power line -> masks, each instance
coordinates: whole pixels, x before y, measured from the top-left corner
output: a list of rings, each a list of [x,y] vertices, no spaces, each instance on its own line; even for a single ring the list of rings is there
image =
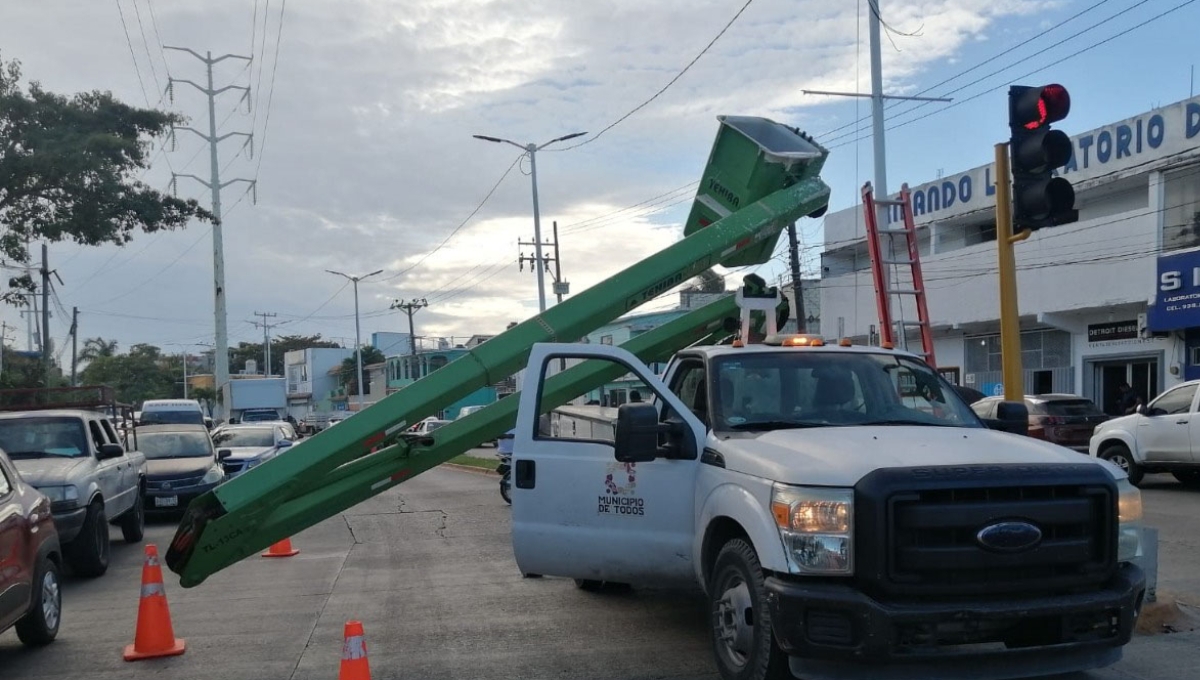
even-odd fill
[[[153,5],[153,0],[146,0],[149,11],[151,17],[153,30],[156,38],[159,53],[164,65],[164,70],[169,78],[170,72],[169,65],[166,59],[164,50],[162,48],[163,42],[159,30],[155,11]]]
[[[211,227],[203,232],[200,238],[193,242],[182,252],[174,259],[158,271],[136,286],[117,296],[94,304],[98,305],[102,305],[110,303],[142,290],[144,286],[148,284],[171,268],[182,258],[202,241],[208,237],[211,232]]]
[[[120,19],[131,57],[135,70],[140,88],[143,94],[147,107],[151,107],[149,97],[143,79],[129,32],[128,26],[126,22],[120,0],[115,0],[118,8]]]
[[[690,70],[693,65],[698,62],[729,29],[740,17],[754,0],[747,0],[735,14],[696,56],[664,86],[646,100],[591,137],[579,143],[570,146],[547,150],[560,152],[578,148],[598,140],[602,135],[633,115],[654,101]]]
[[[156,92],[160,93],[159,103],[161,103],[163,89],[157,75],[156,69],[154,65],[154,61],[149,48],[149,44],[139,10],[137,0],[132,0],[133,7],[147,57],[149,65],[156,88]]]
[[[280,46],[286,6],[286,0],[282,0],[280,9],[277,36],[275,45],[272,69],[266,109],[264,116],[264,126],[262,131],[257,163],[255,169],[254,178],[257,180],[265,151],[265,144],[268,132],[278,63]],[[266,19],[264,10],[264,35],[263,50],[265,51],[266,40],[265,36],[266,28]],[[261,65],[260,63],[259,85],[261,86]],[[252,121],[257,119],[255,115]]]
[[[432,250],[424,254],[413,264],[388,277],[382,278],[380,282],[390,281],[398,278],[421,264],[427,259],[445,246],[484,206],[524,155],[522,153],[506,169],[476,207]]]

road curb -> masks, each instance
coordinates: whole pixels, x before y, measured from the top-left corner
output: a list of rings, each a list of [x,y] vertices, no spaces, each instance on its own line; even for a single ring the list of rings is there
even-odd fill
[[[493,470],[471,466],[449,463],[444,463],[439,466],[477,474],[498,477],[499,475]]]

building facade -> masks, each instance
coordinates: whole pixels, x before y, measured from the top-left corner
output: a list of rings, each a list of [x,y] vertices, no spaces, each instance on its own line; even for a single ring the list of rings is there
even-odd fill
[[[334,409],[329,393],[337,387],[337,378],[328,374],[332,368],[340,366],[345,359],[354,355],[354,350],[349,348],[310,348],[285,352],[284,358],[288,409],[289,414],[301,421],[309,412],[328,412]]]
[[[1118,385],[1126,381],[1147,400],[1187,378],[1200,377],[1200,206],[1200,96],[1073,136],[1074,155],[1061,174],[1075,186],[1079,222],[1042,230],[1016,245],[1023,372],[1026,393],[1068,392],[1086,396],[1112,413]],[[910,187],[926,294],[934,334],[936,366],[952,381],[991,394],[1002,393],[996,253],[994,168],[989,164]],[[858,342],[871,342],[878,334],[878,312],[866,243],[863,211],[860,206],[827,215],[820,292],[824,334],[854,337]],[[914,306],[910,301],[892,306],[895,319],[916,319]],[[911,277],[890,273],[894,288],[912,288]],[[920,341],[910,332],[907,346],[917,349]],[[899,221],[898,208],[893,208],[889,220]]]

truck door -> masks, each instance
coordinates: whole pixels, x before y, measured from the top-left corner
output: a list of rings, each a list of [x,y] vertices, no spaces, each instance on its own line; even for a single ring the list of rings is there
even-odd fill
[[[10,477],[4,465],[0,463],[0,630],[4,630],[24,614],[30,597],[32,576],[29,565],[28,542],[29,529],[24,514],[21,497],[16,487],[16,479]]]
[[[124,468],[128,463],[126,456],[105,459],[100,457],[100,447],[109,443],[103,430],[97,420],[89,419],[87,423],[90,438],[92,442],[92,454],[97,460],[96,477],[100,491],[104,498],[106,515],[110,518],[117,517],[126,509],[128,502],[121,494],[124,489],[122,482]]]
[[[692,557],[698,453],[703,446],[705,427],[634,354],[612,346],[582,347],[577,344],[539,344],[532,351],[521,396],[513,451],[512,532],[515,557],[522,572],[593,580],[647,584],[688,582],[694,578]],[[578,422],[560,411],[550,420],[557,420],[558,429],[539,422],[539,414],[550,408],[549,398],[543,407],[543,394],[552,394],[554,382],[546,382],[547,366],[558,367],[558,357],[590,359],[608,367],[608,381],[625,375],[647,386],[642,398],[657,402],[661,419],[670,418],[681,445],[676,457],[637,463],[617,462],[613,428]],[[593,406],[589,409],[616,422],[617,409]]]

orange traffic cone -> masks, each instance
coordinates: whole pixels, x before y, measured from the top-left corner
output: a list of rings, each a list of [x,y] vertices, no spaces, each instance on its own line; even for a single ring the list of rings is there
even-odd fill
[[[362,623],[358,621],[349,621],[345,624],[344,633],[344,642],[338,680],[370,680],[370,672]]]
[[[134,643],[125,647],[123,656],[126,661],[130,661],[183,654],[186,646],[184,639],[175,639],[164,587],[163,579],[156,546],[148,543],[145,547],[145,559],[142,576],[141,594],[137,618],[135,637]]]
[[[299,550],[293,548],[289,537],[284,539],[272,545],[267,552],[262,553],[262,557],[290,557],[299,554]]]

